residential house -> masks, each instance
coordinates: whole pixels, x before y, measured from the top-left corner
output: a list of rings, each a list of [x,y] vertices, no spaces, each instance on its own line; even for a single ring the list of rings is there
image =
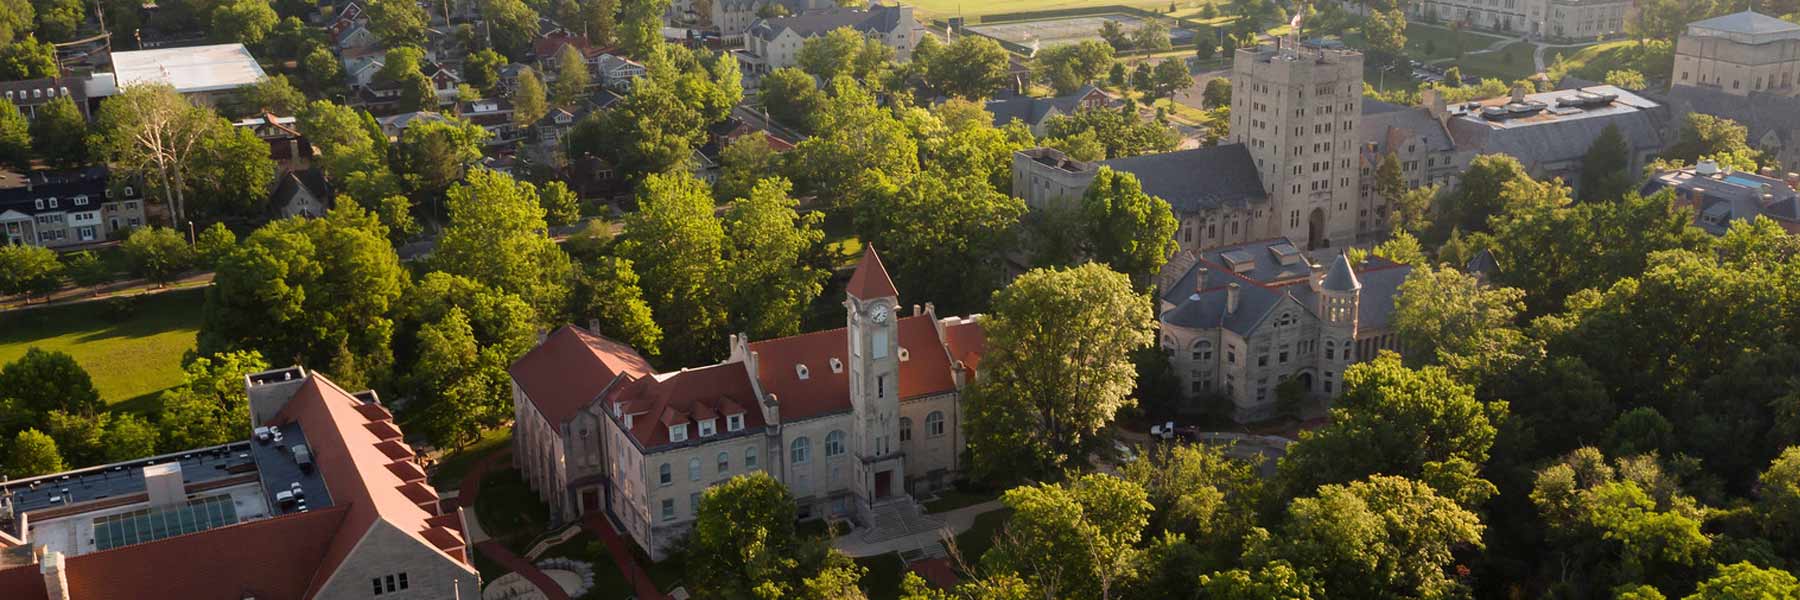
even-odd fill
[[[398,141],[403,135],[405,130],[415,124],[426,122],[447,122],[446,118],[439,113],[426,111],[404,113],[382,117],[376,119],[380,126],[383,133],[389,137],[388,142]]]
[[[523,138],[525,133],[514,123],[514,107],[509,100],[501,98],[459,102],[455,110],[462,118],[488,131],[490,137],[487,141],[487,146],[509,146]]]
[[[1118,104],[1115,97],[1094,85],[1088,84],[1072,94],[1051,98],[1041,98],[1016,94],[987,101],[985,107],[994,117],[994,126],[1003,127],[1014,121],[1022,122],[1029,127],[1034,135],[1041,138],[1047,135],[1046,125],[1052,117],[1072,115],[1080,111],[1113,107]]]
[[[805,40],[825,35],[838,28],[849,28],[880,41],[894,50],[896,61],[909,61],[912,49],[924,35],[924,29],[915,18],[912,7],[902,5],[888,6],[872,4],[865,9],[829,7],[785,17],[759,19],[747,30],[747,47],[736,55],[751,73],[759,74],[797,64],[798,52]]]
[[[960,402],[986,344],[979,318],[938,318],[929,304],[902,317],[898,294],[871,246],[845,288],[847,327],[763,341],[732,335],[728,358],[718,364],[659,373],[631,347],[575,326],[558,329],[511,366],[515,407],[514,463],[561,522],[603,511],[656,560],[691,528],[703,490],[737,475],[762,471],[789,486],[802,518],[841,517],[865,523],[918,517],[920,510],[911,496],[944,488],[961,468],[963,408]]]
[[[312,168],[298,171],[287,171],[278,176],[269,198],[269,210],[271,218],[305,217],[310,218],[322,216],[334,206],[334,193],[330,184],[320,169]]]
[[[257,136],[267,142],[270,147],[270,157],[275,161],[278,173],[309,169],[312,163],[313,149],[303,135],[297,130],[297,119],[292,116],[278,116],[268,113],[252,117],[235,122],[234,127],[251,129]]]
[[[44,106],[60,97],[69,97],[84,117],[89,116],[86,86],[82,80],[58,77],[11,81],[0,81],[0,93],[4,94],[5,99],[11,102],[29,119],[33,119]]]
[[[116,187],[109,185],[109,170],[102,165],[80,170],[59,172],[37,171],[26,174],[0,171],[0,240],[7,244],[61,248],[95,243],[118,237],[128,230],[147,224],[148,208],[139,186],[131,183]]]
[[[647,71],[644,65],[635,61],[613,54],[601,54],[595,63],[599,74],[599,83],[607,89],[622,93],[629,93],[632,87],[634,79],[646,75]]]

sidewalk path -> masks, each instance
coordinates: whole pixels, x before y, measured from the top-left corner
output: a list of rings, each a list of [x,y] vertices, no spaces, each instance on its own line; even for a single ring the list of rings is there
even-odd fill
[[[657,589],[656,584],[637,561],[626,541],[615,531],[611,523],[602,511],[594,511],[586,515],[582,521],[582,526],[600,538],[607,548],[619,570],[634,587],[636,596],[640,600],[667,600],[667,596]]]
[[[56,290],[46,299],[35,300],[27,303],[15,297],[0,303],[0,311],[10,312],[87,303],[117,298],[137,298],[170,292],[202,288],[211,284],[214,275],[211,271],[184,276],[164,287],[153,287],[149,281],[140,278],[117,281],[93,287],[73,287]]]
[[[921,532],[873,543],[864,542],[857,531],[834,539],[833,546],[852,558],[858,558],[914,549],[942,541],[946,535],[953,536],[969,530],[979,515],[1004,508],[1003,501],[996,499],[944,512],[927,515],[943,520],[943,528]]]
[[[489,541],[475,545],[478,552],[513,572],[519,573],[538,588],[548,600],[571,600],[570,596],[552,579],[534,565],[520,557],[497,542]]]

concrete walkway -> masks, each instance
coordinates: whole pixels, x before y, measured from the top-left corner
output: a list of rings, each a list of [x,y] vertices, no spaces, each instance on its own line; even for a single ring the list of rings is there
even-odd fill
[[[600,538],[623,576],[633,585],[636,597],[640,600],[667,600],[668,596],[661,592],[645,570],[637,561],[628,544],[613,527],[602,511],[588,513],[581,521],[582,526]]]
[[[476,545],[477,551],[512,572],[518,573],[538,588],[548,600],[571,600],[569,596],[557,582],[531,563],[518,556],[498,542],[488,541]]]
[[[873,543],[864,542],[855,532],[836,538],[832,546],[853,558],[873,556],[902,551],[912,550],[931,544],[942,542],[946,536],[953,536],[969,530],[979,515],[1004,508],[1003,501],[996,499],[940,513],[933,513],[928,516],[943,520],[942,528],[919,532]]]

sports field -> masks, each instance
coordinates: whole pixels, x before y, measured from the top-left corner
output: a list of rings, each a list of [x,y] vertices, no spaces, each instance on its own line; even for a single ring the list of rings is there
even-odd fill
[[[1050,10],[1112,5],[1127,6],[1159,12],[1168,11],[1171,2],[1167,0],[984,0],[977,1],[964,0],[913,0],[906,3],[914,6],[922,18],[945,18],[957,16],[965,16],[969,23],[975,23],[980,16],[995,14]],[[1174,3],[1178,10],[1197,7],[1205,2],[1194,0],[1182,0]]]
[[[985,36],[1028,47],[1035,42],[1044,48],[1100,39],[1099,32],[1106,21],[1116,22],[1124,32],[1135,32],[1145,26],[1145,20],[1137,16],[1122,14],[1103,14],[1038,20],[972,25],[967,26],[968,30]],[[1171,44],[1181,45],[1191,41],[1194,32],[1176,27],[1170,31]]]
[[[110,405],[137,399],[127,410],[154,409],[153,394],[180,383],[184,375],[180,364],[184,353],[194,348],[204,300],[204,288],[169,292],[130,300],[131,308],[125,309],[109,300],[0,313],[0,364],[15,360],[32,347],[69,353],[90,375],[103,400]]]

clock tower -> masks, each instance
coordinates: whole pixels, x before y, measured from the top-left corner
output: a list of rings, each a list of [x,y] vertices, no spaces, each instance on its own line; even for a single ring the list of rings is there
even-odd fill
[[[853,414],[852,454],[856,459],[856,493],[866,505],[904,494],[905,477],[898,436],[899,410],[900,346],[898,340],[897,292],[873,245],[868,245],[846,288],[849,390]]]

